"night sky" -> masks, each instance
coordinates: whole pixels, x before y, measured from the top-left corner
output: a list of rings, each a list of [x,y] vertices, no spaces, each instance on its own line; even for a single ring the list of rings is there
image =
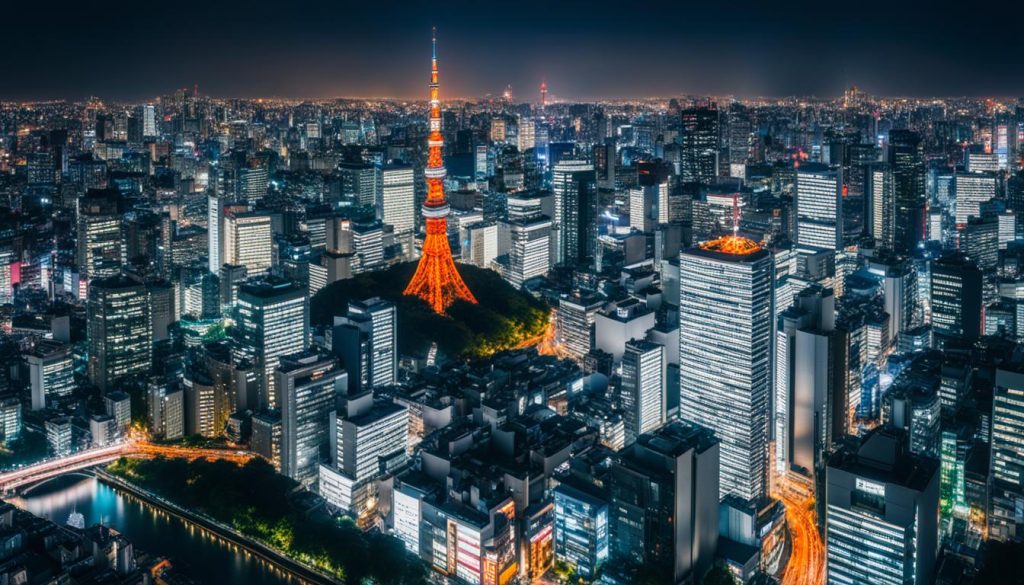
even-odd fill
[[[82,98],[93,95],[112,100],[146,99],[198,83],[201,93],[222,97],[426,97],[431,24],[438,27],[442,98],[500,94],[509,83],[518,99],[536,100],[539,82],[546,78],[551,96],[574,99],[732,93],[741,96],[836,95],[853,83],[877,95],[931,96],[935,95],[1024,96],[1024,40],[1020,39],[1024,2],[960,2],[953,7],[919,2],[925,10],[901,2],[872,0],[775,2],[770,0],[689,1],[463,0],[442,2],[336,1],[113,0],[100,3],[78,2],[68,8],[42,0],[13,0],[0,11],[4,41],[0,69],[0,99]]]

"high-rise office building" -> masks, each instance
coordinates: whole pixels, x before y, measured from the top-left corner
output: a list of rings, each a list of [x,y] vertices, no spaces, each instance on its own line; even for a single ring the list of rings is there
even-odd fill
[[[122,217],[119,209],[120,193],[114,189],[106,190],[91,190],[78,201],[77,240],[77,266],[81,285],[75,288],[75,292],[83,296],[90,280],[118,275],[125,258],[124,245],[122,233]]]
[[[90,381],[102,390],[108,389],[119,378],[147,375],[152,365],[152,339],[149,296],[144,283],[132,277],[118,275],[92,280],[89,285],[87,311],[88,370]]]
[[[237,170],[236,192],[235,193],[238,198],[252,204],[256,204],[266,196],[269,183],[269,175],[267,167],[260,164],[254,164],[254,166],[245,167]]]
[[[580,482],[573,482],[568,480],[560,482],[554,490],[555,522],[554,527],[555,559],[574,567],[577,574],[586,579],[594,578],[601,567],[609,558],[609,506],[604,494],[592,485]]]
[[[721,495],[735,494],[745,500],[755,500],[766,494],[769,409],[771,388],[774,265],[771,254],[753,241],[736,236],[727,236],[684,251],[680,255],[680,291],[679,314],[680,346],[680,417],[712,428],[721,443]]]
[[[265,213],[244,211],[229,212],[224,215],[223,226],[223,263],[238,266],[244,266],[249,276],[261,275],[273,267],[273,241],[271,217]]]
[[[402,466],[407,460],[409,413],[405,407],[389,402],[375,402],[371,392],[348,399],[345,411],[331,414],[329,430],[331,464],[320,464],[319,491],[328,503],[361,519],[373,512],[376,498],[373,480]]]
[[[251,360],[256,370],[260,401],[256,406],[278,408],[279,402],[275,387],[274,371],[279,364],[280,357],[301,352],[309,347],[309,310],[306,288],[287,280],[272,276],[262,279],[250,280],[238,288],[236,338],[241,356]]]
[[[987,517],[989,538],[997,541],[1008,542],[1019,542],[1024,540],[1024,453],[1024,373],[1018,363],[1002,365],[996,372],[995,383],[992,401],[991,454],[989,469],[991,487]]]
[[[631,444],[642,434],[655,431],[665,423],[667,416],[664,373],[665,369],[665,349],[662,345],[644,340],[632,340],[626,343],[622,359],[621,388],[621,403],[624,414],[625,432],[625,445]]]
[[[795,243],[800,248],[816,250],[840,250],[843,246],[843,204],[842,199],[843,179],[841,167],[831,168],[825,165],[813,164],[804,164],[797,169],[795,202],[796,212],[796,232]]]
[[[993,173],[982,173],[959,173],[954,176],[953,188],[955,201],[955,222],[958,229],[963,229],[967,225],[970,218],[975,217],[981,217],[980,206],[992,199],[997,195],[997,176]]]
[[[681,112],[682,129],[681,134],[682,149],[681,153],[680,178],[686,182],[712,182],[718,174],[718,163],[720,143],[720,131],[718,109],[712,104],[708,106],[686,109]]]
[[[825,527],[828,582],[837,584],[874,583],[888,585],[927,584],[933,582],[938,551],[939,480],[938,461],[909,453],[905,435],[901,432],[883,428],[874,431],[858,445],[844,447],[830,456],[826,473]]]
[[[340,397],[344,396],[347,390],[347,373],[338,366],[334,357],[324,356],[312,350],[282,357],[275,373],[281,408],[282,432],[281,459],[281,473],[297,481],[308,488],[314,487],[317,482],[319,464],[329,455],[329,422],[331,413],[335,411]]]
[[[252,431],[250,446],[250,450],[271,462],[276,470],[280,473],[281,467],[282,422],[279,410],[270,410],[254,414],[251,419]]]
[[[594,348],[595,328],[595,317],[604,306],[604,302],[599,296],[586,294],[573,296],[562,296],[559,300],[556,321],[558,343],[567,356],[580,362]]]
[[[40,410],[52,405],[54,401],[71,395],[75,387],[73,362],[71,346],[56,341],[42,340],[28,353],[24,355],[28,365],[31,388],[31,410]]]
[[[224,209],[220,197],[215,193],[211,192],[207,198],[208,209],[207,214],[207,226],[208,248],[207,255],[209,272],[219,275],[221,267],[224,263],[223,237],[224,223]]]
[[[975,340],[981,335],[982,321],[982,273],[972,261],[961,254],[950,253],[931,263],[931,290],[930,301],[932,318],[931,323],[935,342],[940,348],[947,339],[961,337],[968,340]]]
[[[846,433],[846,348],[841,337],[835,330],[835,298],[832,290],[815,284],[800,292],[791,307],[781,313],[776,333],[775,356],[775,466],[778,473],[795,473],[810,479],[818,473],[825,452]]]
[[[108,392],[103,398],[105,409],[105,413],[114,419],[120,436],[126,436],[129,430],[131,423],[131,402],[129,394],[123,391]]]
[[[208,438],[219,436],[221,429],[217,428],[216,408],[217,404],[217,390],[212,379],[200,364],[194,364],[186,369],[183,380],[185,407],[185,430],[187,435],[197,435]]]
[[[459,228],[460,235],[459,239],[461,247],[460,258],[461,263],[471,264],[481,268],[490,268],[492,261],[497,257],[498,243],[498,228],[495,222],[476,222]]]
[[[378,219],[385,224],[392,226],[396,239],[403,243],[403,249],[406,254],[411,254],[411,237],[416,227],[416,211],[415,178],[412,166],[402,163],[394,163],[383,167],[380,172],[380,178],[381,182],[376,206]]]
[[[894,175],[890,166],[882,163],[877,163],[866,168],[866,176],[865,199],[867,210],[865,221],[865,230],[879,245],[894,250],[895,192]]]
[[[593,165],[585,161],[573,160],[563,160],[553,167],[554,216],[552,220],[552,263],[574,265],[593,257],[596,248],[598,204],[596,186],[596,177]]]
[[[500,264],[503,277],[518,289],[522,287],[523,283],[532,278],[546,275],[550,269],[550,255],[551,221],[547,216],[541,215],[530,218],[514,219],[499,223],[499,253],[504,252],[496,261]]]
[[[714,560],[719,532],[719,444],[712,430],[687,422],[674,422],[639,438],[620,452],[618,461],[613,465],[610,478],[612,559],[662,569],[668,582],[676,583],[704,574]]]
[[[71,417],[58,417],[47,419],[44,424],[44,426],[50,455],[57,457],[65,457],[71,454],[73,450],[73,433]]]
[[[534,148],[535,144],[536,130],[536,123],[532,118],[525,116],[520,116],[518,120],[518,134],[517,138],[519,151],[524,152]]]
[[[360,163],[339,163],[337,172],[341,183],[340,187],[342,196],[352,199],[359,204],[368,206],[375,205],[378,199],[378,189],[381,185],[380,169],[375,165]]]
[[[9,449],[12,446],[20,439],[23,431],[23,420],[22,403],[16,396],[11,396],[6,398],[0,399],[0,442]]]
[[[397,380],[397,341],[398,337],[396,308],[393,303],[374,297],[369,299],[349,302],[347,317],[336,317],[332,333],[332,352],[340,357],[343,365],[349,374],[348,388],[350,393],[358,393],[395,384]]]
[[[924,236],[924,229],[926,201],[925,182],[925,166],[921,138],[917,133],[907,130],[891,130],[889,134],[889,146],[886,161],[891,165],[893,174],[894,194],[893,238],[895,251],[906,254],[915,252]]]
[[[891,344],[896,344],[900,335],[914,325],[918,306],[918,276],[913,261],[908,257],[891,254],[877,254],[868,261],[868,271],[880,278],[885,311],[890,317],[889,335]]]
[[[143,137],[153,137],[157,136],[156,111],[155,106],[151,104],[146,104],[141,107],[142,121],[142,131]]]
[[[170,440],[183,438],[186,432],[185,419],[185,393],[182,388],[172,387],[165,384],[154,383],[149,386],[147,397],[149,429],[152,434],[157,437]]]

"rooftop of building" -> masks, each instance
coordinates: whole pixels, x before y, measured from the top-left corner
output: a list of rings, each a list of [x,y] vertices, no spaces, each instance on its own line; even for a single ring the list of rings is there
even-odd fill
[[[267,276],[262,278],[250,279],[239,286],[239,295],[245,294],[253,297],[265,299],[276,297],[283,294],[294,293],[305,294],[305,288],[291,280],[276,276]]]
[[[372,407],[368,410],[355,416],[345,420],[355,426],[365,426],[376,422],[406,410],[406,407],[392,402],[380,401],[375,401]]]
[[[855,439],[835,452],[829,460],[828,468],[842,470],[859,477],[875,481],[893,484],[920,491],[926,487],[938,469],[938,461],[930,458],[915,455],[910,452],[906,435],[903,431],[880,426],[870,433],[857,444]]]
[[[111,290],[138,287],[142,287],[144,283],[139,279],[123,274],[120,274],[107,277],[94,279],[89,282],[89,290],[98,289],[102,289]]]
[[[755,255],[761,256],[764,252],[764,248],[756,242],[748,238],[737,235],[727,235],[702,243],[696,248],[685,251],[689,253],[700,251],[713,253],[717,256],[726,256],[752,257]]]

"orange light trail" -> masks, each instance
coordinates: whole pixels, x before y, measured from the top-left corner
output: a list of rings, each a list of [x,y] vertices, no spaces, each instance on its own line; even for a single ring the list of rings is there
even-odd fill
[[[786,509],[786,517],[791,543],[791,552],[782,577],[782,585],[824,585],[826,581],[825,547],[818,530],[814,506],[815,500],[812,492],[803,489],[784,478],[776,478],[777,487],[774,496],[782,501]]]
[[[447,233],[447,218],[449,206],[446,200],[443,183],[446,173],[442,156],[443,138],[441,132],[441,116],[435,34],[433,40],[433,47],[430,92],[430,131],[428,139],[429,152],[425,173],[427,181],[427,196],[422,208],[422,213],[425,219],[426,231],[420,260],[416,272],[402,294],[416,296],[427,302],[436,313],[443,314],[457,299],[476,304],[477,301],[460,276],[453,261]]]

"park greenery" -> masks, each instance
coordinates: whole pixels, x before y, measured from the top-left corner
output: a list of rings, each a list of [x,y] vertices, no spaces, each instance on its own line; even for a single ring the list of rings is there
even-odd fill
[[[458,301],[449,308],[447,315],[439,315],[433,312],[428,304],[416,297],[401,294],[416,269],[416,263],[403,263],[381,271],[366,273],[330,284],[315,295],[311,302],[311,322],[315,325],[330,325],[335,315],[345,315],[349,301],[377,297],[393,302],[398,310],[399,350],[404,355],[424,356],[434,342],[443,355],[458,358],[482,358],[515,347],[543,335],[548,325],[549,312],[543,303],[509,285],[496,272],[462,264],[457,266],[461,275],[479,304]]]
[[[421,561],[407,552],[399,540],[377,532],[363,532],[350,521],[329,519],[321,513],[306,514],[295,505],[296,482],[277,473],[269,463],[257,458],[242,466],[226,461],[171,459],[158,457],[148,460],[121,458],[107,468],[109,472],[173,502],[182,508],[189,509],[232,527],[245,536],[261,541],[306,564],[312,566],[346,584],[417,585],[426,584],[426,567]]]

